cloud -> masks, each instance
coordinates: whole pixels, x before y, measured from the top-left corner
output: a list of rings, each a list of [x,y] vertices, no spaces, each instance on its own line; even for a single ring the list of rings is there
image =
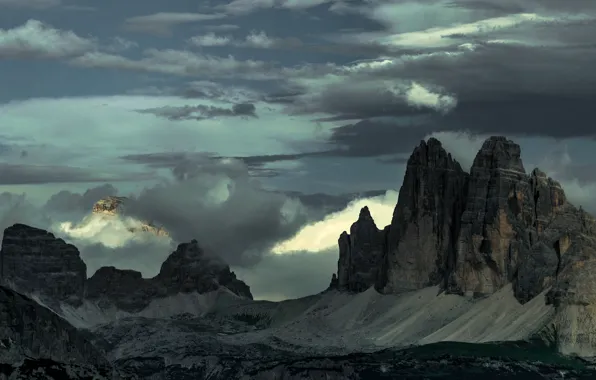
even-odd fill
[[[368,206],[378,227],[382,228],[390,222],[397,199],[397,192],[390,191],[383,195],[367,198],[362,198],[352,201],[343,210],[329,214],[324,219],[304,226],[294,237],[280,242],[272,249],[271,254],[267,255],[254,267],[242,268],[234,268],[239,277],[248,283],[257,299],[265,299],[278,301],[289,298],[296,298],[318,293],[328,288],[332,273],[337,272],[337,262],[339,255],[337,245],[337,241],[341,233],[349,228],[358,218],[361,207]],[[308,281],[303,280],[308,277]]]
[[[156,108],[140,110],[137,112],[153,114],[157,116],[166,118],[169,120],[202,120],[223,117],[250,117],[257,118],[256,109],[255,105],[251,103],[238,103],[229,108],[201,105],[191,106],[175,107],[167,106]]]
[[[418,83],[413,82],[410,88],[405,94],[407,103],[416,107],[424,107],[433,109],[438,111],[447,112],[457,105],[457,99],[449,95],[443,95],[432,92]]]
[[[105,47],[106,50],[112,52],[120,52],[129,50],[135,48],[139,47],[138,43],[135,42],[121,37],[114,37],[111,43]]]
[[[333,2],[339,0],[232,0],[232,1],[220,7],[220,8],[225,10],[226,12],[234,15],[238,15],[250,13],[260,9],[275,8],[294,10],[302,10],[318,6],[327,3]]]
[[[168,237],[155,235],[150,232],[142,231],[142,222],[129,217],[107,216],[88,214],[80,221],[74,223],[70,221],[61,222],[54,226],[60,234],[64,236],[80,250],[81,256],[87,265],[87,272],[90,277],[101,266],[113,266],[123,269],[133,269],[142,273],[143,277],[149,278],[158,274],[162,263],[177,245]]]
[[[471,35],[477,37],[482,34],[491,34],[500,30],[515,27],[523,23],[542,23],[555,21],[557,19],[550,17],[545,17],[532,13],[523,13],[499,17],[485,19],[469,23],[457,24],[446,27],[435,27],[420,31],[400,33],[387,36],[383,39],[383,43],[393,46],[400,47],[420,47],[424,48],[441,47],[445,47],[456,44],[458,41],[448,37],[457,35],[458,39]]]
[[[217,25],[204,25],[203,28],[209,30],[218,32],[231,31],[241,28],[237,25],[233,24],[219,24]]]
[[[224,57],[195,53],[189,51],[168,49],[166,50],[148,49],[143,52],[144,57],[139,60],[130,59],[123,56],[99,52],[93,52],[85,54],[70,61],[73,65],[83,67],[128,70],[147,72],[152,72],[171,75],[209,79],[218,78],[218,79],[241,78],[251,80],[264,80],[274,79],[282,75],[277,68],[277,64],[258,60],[238,60],[232,55]]]
[[[141,16],[137,16],[126,19],[124,23],[124,28],[129,31],[141,33],[151,34],[159,36],[172,36],[172,28],[181,24],[221,19],[226,16],[223,14],[214,14],[184,13],[161,12],[153,14]]]
[[[230,36],[219,36],[212,32],[204,35],[191,37],[188,41],[191,45],[199,47],[232,46],[245,48],[266,49],[294,49],[299,47],[304,48],[308,48],[299,39],[294,37],[284,38],[277,38],[269,36],[266,32],[253,30],[242,40],[235,40]]]
[[[39,10],[51,8],[59,6],[62,4],[61,0],[0,0],[0,7],[17,8],[34,9]]]
[[[248,116],[239,126],[236,117],[218,117],[198,122],[194,120],[178,120],[174,122],[151,114],[141,113],[137,110],[186,107],[190,101],[186,98],[171,96],[100,96],[92,97],[49,99],[33,99],[0,105],[3,129],[0,138],[0,154],[5,165],[26,165],[23,173],[18,173],[19,166],[7,166],[11,171],[20,176],[41,172],[48,166],[61,168],[59,173],[64,180],[65,172],[83,178],[81,171],[86,172],[85,178],[102,179],[119,187],[143,186],[169,173],[149,167],[140,167],[133,161],[123,161],[118,157],[136,154],[150,154],[154,152],[184,152],[192,156],[209,153],[213,156],[226,157],[255,156],[275,152],[294,154],[317,149],[316,126],[309,117],[299,117],[289,118],[279,111],[281,107],[263,107],[259,105],[258,118]],[[207,96],[220,97],[222,101],[200,100],[206,111],[222,108],[239,115],[251,113],[253,107],[237,106],[233,108],[234,104],[252,103],[246,100],[256,96],[242,88],[221,86],[217,88],[208,83],[193,83],[193,89],[200,90]],[[53,171],[49,170],[39,176],[48,177]],[[27,157],[20,157],[23,150],[28,152]],[[129,177],[129,183],[119,181]],[[238,139],[240,129],[243,137]],[[73,126],[86,126],[79,129]]]
[[[376,197],[357,199],[349,203],[345,209],[328,215],[323,220],[308,225],[302,228],[294,237],[276,244],[272,249],[272,253],[282,255],[287,253],[304,251],[309,252],[318,252],[337,246],[337,240],[343,231],[349,231],[349,226],[357,220],[360,210],[367,205],[377,226],[381,229],[390,224],[394,209],[397,202],[398,193],[395,191],[388,191],[384,194]]]
[[[44,184],[59,183],[92,182],[103,182],[120,181],[143,180],[149,179],[153,177],[153,173],[141,172],[122,173],[121,175],[116,175],[109,173],[102,173],[95,170],[85,169],[76,167],[62,166],[36,165],[12,164],[8,164],[0,163],[0,185]]]
[[[0,58],[9,59],[20,59],[24,58],[45,59],[54,59],[72,57],[94,50],[97,44],[91,39],[81,37],[70,31],[65,31],[54,28],[37,20],[29,20],[24,25],[16,27],[12,29],[0,29]]]
[[[187,241],[195,237],[207,249],[221,256],[232,265],[246,265],[260,261],[261,257],[276,241],[291,236],[307,219],[306,211],[298,200],[264,190],[259,183],[250,178],[247,168],[239,161],[231,159],[218,160],[188,161],[179,164],[171,170],[176,179],[143,190],[139,195],[133,198],[129,209],[130,215],[142,220],[154,221],[165,228],[176,241]]]
[[[177,94],[185,98],[194,99],[192,98],[208,99],[231,103],[238,103],[251,102],[253,103],[262,99],[262,93],[247,87],[226,85],[206,80],[204,81],[193,81],[186,84],[181,90],[177,91]]]
[[[117,195],[118,191],[112,184],[104,184],[86,190],[83,194],[75,193],[67,190],[63,190],[51,196],[45,203],[44,208],[49,212],[69,213],[76,212],[89,212],[97,201],[108,196],[112,196]]]
[[[245,43],[247,46],[261,48],[269,48],[276,44],[277,41],[268,36],[264,31],[256,32],[258,31],[254,31],[247,35]]]
[[[228,36],[218,36],[212,32],[201,36],[194,36],[189,39],[189,43],[190,43],[196,46],[202,47],[225,46],[230,44],[233,40]]]

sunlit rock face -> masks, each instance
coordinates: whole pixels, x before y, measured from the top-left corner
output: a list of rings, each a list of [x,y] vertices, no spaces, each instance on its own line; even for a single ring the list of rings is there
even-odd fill
[[[114,217],[115,216],[126,216],[126,204],[129,198],[114,196],[108,196],[108,197],[101,199],[95,203],[92,209],[93,214],[97,215]],[[140,227],[136,228],[130,226],[129,231],[133,233],[138,231],[149,232],[159,236],[169,236],[169,233],[161,227],[157,226],[152,222],[148,221],[142,221]]]

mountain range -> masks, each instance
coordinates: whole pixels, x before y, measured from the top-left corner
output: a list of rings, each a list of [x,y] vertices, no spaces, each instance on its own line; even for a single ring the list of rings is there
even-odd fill
[[[519,145],[502,136],[486,139],[468,174],[434,137],[419,144],[411,155],[390,226],[378,228],[366,206],[348,231],[340,235],[337,273],[333,273],[329,288],[316,295],[280,302],[254,301],[249,286],[239,279],[220,258],[204,250],[196,240],[183,243],[165,260],[158,275],[147,280],[139,272],[104,266],[89,278],[77,248],[49,232],[19,223],[5,229],[0,256],[0,310],[6,322],[0,339],[1,377],[24,380],[34,372],[56,379],[108,378],[145,379],[362,379],[392,378],[421,379],[441,373],[461,380],[488,368],[495,378],[551,379],[563,373],[566,378],[596,378],[596,368],[589,362],[596,353],[596,219],[569,203],[560,184],[538,169],[526,174]],[[111,214],[123,201],[117,198],[97,202],[94,212]]]

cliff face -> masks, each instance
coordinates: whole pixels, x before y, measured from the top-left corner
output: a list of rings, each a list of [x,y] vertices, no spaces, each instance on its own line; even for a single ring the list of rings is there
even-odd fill
[[[595,232],[586,227],[586,214],[569,203],[560,184],[537,169],[528,175],[523,166],[519,145],[503,137],[492,137],[485,141],[467,175],[436,138],[421,142],[410,157],[391,224],[382,232],[377,229],[369,214],[363,222],[362,217],[352,226],[349,236],[346,232],[339,238],[340,252],[337,280],[331,284],[350,291],[360,291],[374,284],[381,292],[394,293],[437,285],[447,292],[472,295],[491,294],[513,281],[516,297],[522,302],[526,302],[554,283],[559,272],[568,266],[563,258],[571,246],[581,238],[584,245],[588,244],[582,235],[596,236]],[[357,272],[366,273],[364,280]],[[353,242],[365,242],[358,245]]]
[[[350,235],[345,232],[340,236],[338,243],[339,245],[339,251],[338,272],[336,280],[336,286],[343,290],[358,292],[364,291],[375,284],[379,275],[379,271],[382,265],[384,245],[386,232],[378,229],[367,207],[364,207],[360,212],[359,219],[350,227]]]
[[[57,238],[52,234],[46,231],[21,224],[16,224],[5,229],[0,254],[0,272],[2,284],[8,285],[20,292],[27,293],[36,293],[53,300],[66,302],[77,305],[82,301],[87,268],[82,260],[76,247]]]
[[[399,195],[398,200],[388,232],[384,268],[381,272],[383,277],[379,278],[378,287],[389,293],[422,288],[429,285],[444,284],[454,266],[454,253],[456,249],[456,241],[460,227],[460,216],[465,203],[469,175],[463,171],[459,163],[446,152],[438,140],[432,138],[427,142],[421,142],[408,160],[406,173]]]

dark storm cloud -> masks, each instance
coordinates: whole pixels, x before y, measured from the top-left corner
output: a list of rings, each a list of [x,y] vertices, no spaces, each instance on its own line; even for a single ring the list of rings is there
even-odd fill
[[[507,14],[529,12],[534,12],[542,10],[546,10],[566,12],[580,12],[592,10],[596,10],[596,4],[590,1],[580,0],[567,0],[563,1],[557,0],[453,0],[448,3],[452,6],[468,9],[499,11],[503,14]]]
[[[176,241],[186,241],[195,238],[207,249],[219,255],[232,265],[249,265],[255,263],[279,240],[291,237],[308,220],[305,211],[299,201],[290,199],[282,194],[275,194],[265,190],[249,176],[247,167],[237,160],[230,160],[226,162],[214,162],[211,167],[185,165],[173,168],[174,174],[177,180],[146,189],[132,199],[131,205],[127,210],[132,215],[144,220],[152,220],[167,229]]]
[[[201,22],[223,18],[225,15],[220,13],[218,14],[184,13],[166,12],[162,12],[153,14],[133,17],[126,19],[123,26],[125,30],[134,32],[150,34],[157,36],[171,36],[173,32],[172,28],[178,25],[189,23]]]
[[[41,184],[60,183],[95,182],[112,182],[138,180],[143,180],[152,178],[152,174],[148,173],[128,173],[120,175],[97,173],[91,170],[74,167],[62,166],[27,165],[21,164],[10,164],[2,163],[0,166],[0,185],[7,185]]]
[[[357,199],[374,197],[382,195],[386,193],[386,190],[371,190],[367,191],[339,194],[311,193],[305,193],[294,191],[284,191],[283,194],[298,199],[310,210],[309,215],[317,219],[323,219],[326,215],[343,210],[349,203]]]
[[[287,161],[294,161],[306,157],[321,155],[330,155],[329,151],[322,152],[311,152],[292,154],[280,154],[248,156],[220,156],[213,153],[201,152],[161,152],[120,156],[120,159],[154,168],[166,168],[171,169],[176,178],[183,179],[183,174],[197,170],[202,172],[217,169],[221,170],[221,164],[222,160],[235,160],[244,164],[252,177],[271,177],[276,176],[283,172],[283,169],[270,169],[266,167],[268,164]]]
[[[204,25],[203,28],[209,30],[213,31],[222,32],[232,31],[241,28],[237,25],[233,24],[219,24],[215,25]]]
[[[339,148],[333,150],[333,155],[352,157],[370,157],[385,156],[400,153],[410,153],[417,144],[428,134],[434,129],[430,126],[426,125],[416,125],[412,126],[409,121],[387,120],[374,120],[366,119],[361,121],[343,126],[333,129],[328,142]]]
[[[38,227],[39,228],[46,228],[50,226],[51,222],[50,218],[39,210],[39,208],[32,204],[27,198],[25,194],[17,194],[6,192],[0,193],[0,235],[3,233],[4,229],[16,223],[23,223]]]
[[[97,201],[108,196],[116,195],[118,191],[112,184],[105,184],[86,190],[83,194],[75,193],[67,190],[63,190],[51,196],[46,203],[44,207],[47,211],[65,212],[82,211],[89,212]]]
[[[213,154],[207,153],[170,152],[155,152],[157,153],[137,154],[126,155],[119,157],[120,159],[131,162],[148,166],[154,168],[172,168],[187,160],[200,161],[204,161],[214,156]]]
[[[62,0],[0,0],[0,7],[28,9],[41,10],[57,7],[62,4]]]
[[[156,108],[140,110],[137,112],[144,113],[148,113],[171,120],[202,120],[220,117],[250,117],[257,118],[256,109],[255,105],[251,103],[238,103],[229,108],[202,105],[177,107],[173,106],[167,106]]]

